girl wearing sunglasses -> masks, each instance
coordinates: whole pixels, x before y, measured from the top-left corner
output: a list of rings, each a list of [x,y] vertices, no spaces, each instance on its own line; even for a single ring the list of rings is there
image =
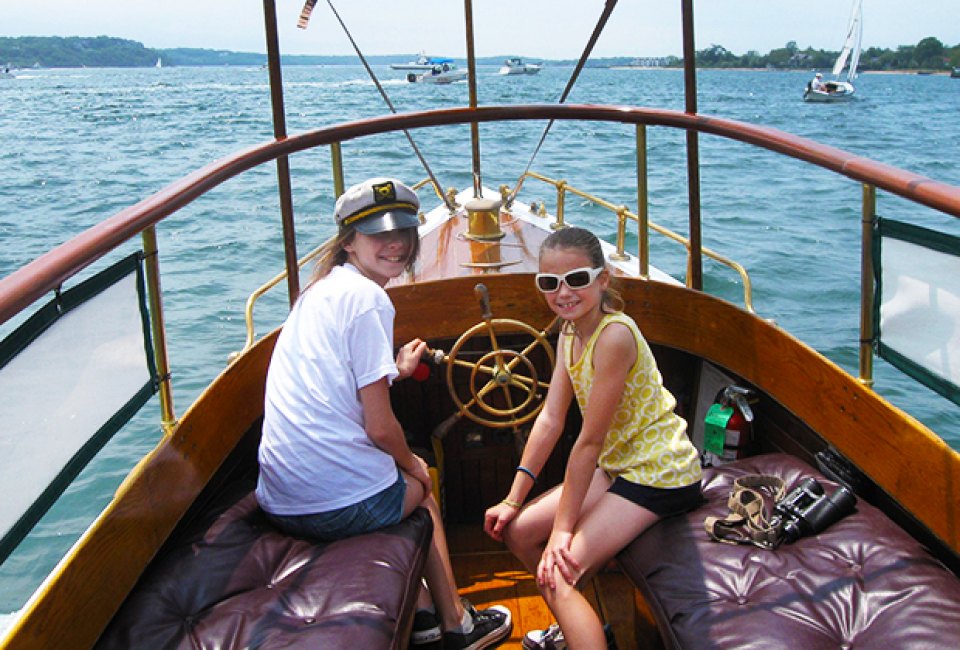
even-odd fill
[[[552,233],[542,244],[536,284],[552,311],[565,320],[558,343],[558,359],[543,409],[535,421],[507,498],[486,511],[484,529],[492,538],[503,541],[537,579],[538,588],[558,621],[551,628],[529,632],[523,640],[523,648],[603,648],[607,643],[600,619],[576,586],[610,561],[628,543],[661,518],[690,510],[701,502],[701,472],[698,453],[686,433],[686,422],[674,413],[676,400],[663,385],[654,357],[633,319],[622,312],[623,301],[611,285],[599,239],[582,228],[566,228]],[[568,410],[575,397],[583,417],[582,427],[570,453],[563,483],[523,506],[524,501],[562,433]]]

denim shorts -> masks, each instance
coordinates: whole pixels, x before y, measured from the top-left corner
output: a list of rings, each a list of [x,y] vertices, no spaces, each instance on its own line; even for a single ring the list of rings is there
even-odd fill
[[[390,486],[378,493],[358,503],[322,513],[299,515],[276,515],[265,512],[268,520],[276,527],[288,534],[325,541],[332,541],[374,531],[398,523],[402,517],[406,483],[398,470],[398,479]]]
[[[677,488],[660,488],[642,485],[628,481],[618,476],[608,490],[652,512],[660,517],[666,517],[683,513],[698,507],[703,501],[701,490],[701,480],[691,485]]]

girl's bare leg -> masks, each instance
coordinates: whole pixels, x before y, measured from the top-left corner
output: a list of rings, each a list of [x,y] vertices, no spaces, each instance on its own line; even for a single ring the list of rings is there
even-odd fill
[[[602,567],[641,532],[657,521],[657,516],[621,497],[606,492],[611,482],[599,468],[595,473],[582,508],[582,514],[571,543],[571,552],[582,567],[576,581],[582,584],[582,577],[591,575]],[[604,635],[600,619],[589,602],[574,585],[567,584],[558,573],[556,588],[541,587],[541,593],[564,632],[564,636],[571,650],[599,648],[605,647]],[[528,505],[504,530],[504,538],[510,548],[524,564],[531,573],[535,573],[546,542],[552,530],[553,521],[559,501],[561,486]]]
[[[550,490],[527,504],[510,524],[503,530],[503,538],[508,547],[521,561],[529,572],[534,575],[546,543],[551,533],[562,490],[562,484]],[[596,469],[583,504],[583,512],[589,511],[611,485],[610,480],[602,470]]]
[[[659,519],[657,515],[615,494],[605,493],[581,518],[574,533],[571,545],[571,552],[582,567],[576,581],[581,584],[584,577],[593,575],[638,535]],[[569,647],[573,650],[605,647],[604,635],[600,619],[588,601],[576,587],[567,583],[558,576],[556,589],[542,588],[541,593],[557,618]]]
[[[440,618],[443,629],[450,630],[457,628],[461,624],[464,612],[457,589],[450,560],[449,551],[439,507],[431,492],[426,494],[422,484],[401,471],[407,485],[404,503],[403,517],[408,517],[418,506],[426,507],[433,521],[433,533],[430,547],[425,564],[424,572],[429,594],[422,590],[418,598],[418,607],[427,607],[432,599]]]

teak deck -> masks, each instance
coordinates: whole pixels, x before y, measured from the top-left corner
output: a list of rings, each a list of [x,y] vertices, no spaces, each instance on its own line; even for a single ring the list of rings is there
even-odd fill
[[[467,597],[479,609],[497,604],[508,606],[513,614],[514,626],[510,639],[499,646],[507,650],[519,650],[524,633],[533,629],[543,629],[554,621],[552,614],[539,594],[533,577],[504,546],[486,537],[478,524],[448,524],[447,532],[456,579],[462,596]],[[619,650],[656,649],[662,647],[652,619],[645,618],[642,600],[638,605],[636,592],[628,580],[614,565],[594,578],[585,589],[585,594],[604,620],[613,627]]]

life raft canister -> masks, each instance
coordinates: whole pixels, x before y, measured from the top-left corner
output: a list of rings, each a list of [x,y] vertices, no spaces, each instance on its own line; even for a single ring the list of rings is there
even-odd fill
[[[704,425],[704,459],[706,465],[721,465],[747,456],[753,442],[753,412],[750,406],[750,400],[756,401],[754,391],[739,386],[731,385],[721,390],[707,412]]]

